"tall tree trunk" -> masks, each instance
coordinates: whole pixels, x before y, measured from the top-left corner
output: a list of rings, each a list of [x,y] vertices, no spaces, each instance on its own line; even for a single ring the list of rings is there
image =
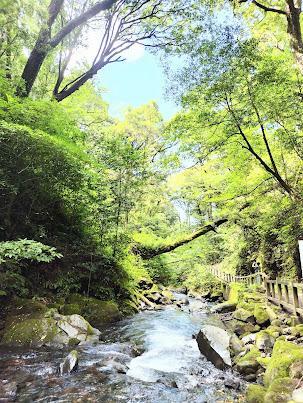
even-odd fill
[[[69,34],[95,16],[101,12],[110,9],[117,0],[107,0],[99,1],[78,16],[71,20],[63,26],[53,37],[51,31],[54,23],[63,6],[64,0],[51,0],[48,10],[48,17],[40,31],[38,38],[32,51],[27,61],[22,74],[22,78],[25,86],[21,85],[17,89],[17,95],[23,97],[27,97],[30,93],[44,61],[51,51],[57,47]]]
[[[287,31],[290,36],[291,46],[295,54],[297,60],[302,70],[303,68],[303,45],[301,25],[300,19],[302,3],[301,0],[287,0],[286,14],[287,16]]]

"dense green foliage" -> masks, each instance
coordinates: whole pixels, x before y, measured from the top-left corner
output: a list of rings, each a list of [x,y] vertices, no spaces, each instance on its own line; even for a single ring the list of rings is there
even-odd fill
[[[24,66],[29,59],[27,50],[37,47],[38,34],[47,16],[47,3],[22,0],[13,3],[3,0],[1,4],[0,54],[0,254],[2,287],[5,292],[25,295],[80,292],[93,295],[101,299],[126,298],[130,296],[139,279],[149,275],[156,281],[168,284],[185,283],[188,287],[202,289],[214,279],[207,277],[207,268],[216,265],[227,272],[250,273],[256,260],[270,275],[295,277],[299,268],[297,240],[302,236],[302,163],[303,159],[302,80],[300,61],[294,59],[292,44],[288,39],[283,25],[276,18],[266,18],[259,26],[250,14],[250,8],[237,7],[234,15],[229,4],[197,1],[191,9],[183,8],[176,12],[177,1],[167,2],[167,19],[159,12],[158,17],[136,27],[136,35],[157,23],[157,32],[169,32],[169,40],[165,47],[168,74],[170,78],[171,96],[181,101],[180,112],[169,122],[164,122],[156,104],[152,101],[137,108],[128,108],[121,119],[112,118],[95,81],[86,83],[59,104],[51,95],[57,78],[57,63],[63,68],[64,61],[72,61],[73,52],[80,49],[90,28],[87,24],[77,31],[72,31],[59,46],[43,56],[43,61],[29,96],[25,97],[21,90],[26,83],[21,77]],[[137,250],[154,250],[164,245],[172,245],[200,227],[213,222],[219,218],[227,218],[227,223],[171,252],[143,262]],[[79,79],[79,68],[86,67],[82,60],[78,64],[65,65],[63,83]],[[72,10],[66,5],[59,15],[63,23],[79,14],[82,2],[75,2]],[[270,32],[280,46],[272,47],[272,36],[269,40],[264,32]],[[59,19],[55,16],[53,30],[60,30]],[[171,55],[179,57],[180,62],[175,64]]]

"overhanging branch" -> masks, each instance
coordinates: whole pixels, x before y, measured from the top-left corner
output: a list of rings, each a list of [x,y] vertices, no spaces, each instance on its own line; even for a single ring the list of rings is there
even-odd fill
[[[197,231],[190,235],[170,245],[161,246],[155,249],[149,249],[144,247],[140,245],[133,246],[133,252],[138,255],[143,259],[146,260],[162,254],[168,253],[190,242],[211,231],[216,232],[216,228],[227,222],[228,220],[227,218],[218,220],[212,224],[209,224],[201,228]]]

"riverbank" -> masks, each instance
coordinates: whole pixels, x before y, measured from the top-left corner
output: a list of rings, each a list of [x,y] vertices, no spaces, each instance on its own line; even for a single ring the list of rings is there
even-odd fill
[[[251,384],[247,387],[246,398],[246,403],[264,403],[303,402],[303,325],[299,323],[299,318],[286,313],[281,308],[266,301],[264,290],[260,287],[245,287],[238,284],[232,284],[227,301],[217,304],[212,310],[218,314],[225,327],[231,335],[230,342],[230,349],[233,368],[240,373],[245,380]]]

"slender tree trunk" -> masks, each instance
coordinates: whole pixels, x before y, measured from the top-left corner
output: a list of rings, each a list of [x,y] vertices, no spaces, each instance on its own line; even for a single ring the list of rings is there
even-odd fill
[[[22,76],[25,86],[21,85],[17,88],[17,95],[23,97],[27,97],[30,93],[43,63],[50,52],[58,46],[69,34],[95,16],[101,12],[110,9],[117,0],[107,0],[99,1],[81,14],[70,21],[57,33],[53,37],[51,31],[54,23],[63,6],[64,0],[51,0],[48,10],[48,18],[41,29],[35,45],[27,61],[23,71]],[[67,91],[64,95],[61,100],[65,98],[72,93]]]

